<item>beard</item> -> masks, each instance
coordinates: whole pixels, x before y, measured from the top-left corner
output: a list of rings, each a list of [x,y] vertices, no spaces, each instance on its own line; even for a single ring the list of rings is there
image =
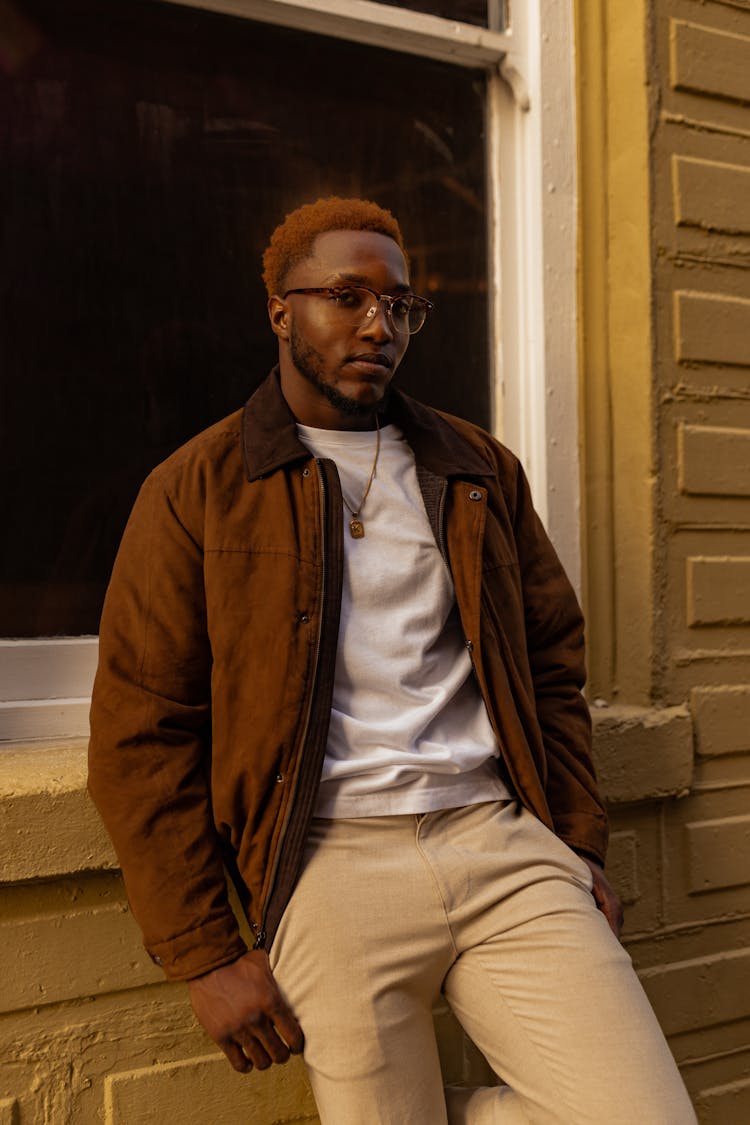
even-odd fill
[[[344,394],[333,385],[325,380],[325,360],[321,353],[301,337],[292,323],[289,342],[291,359],[298,372],[334,407],[345,416],[362,418],[383,410],[387,402],[389,387],[379,401],[374,404],[362,403]]]

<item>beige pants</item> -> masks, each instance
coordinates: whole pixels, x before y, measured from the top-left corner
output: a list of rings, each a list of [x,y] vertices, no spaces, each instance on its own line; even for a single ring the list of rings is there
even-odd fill
[[[306,1033],[305,1057],[323,1125],[530,1125],[690,1125],[696,1120],[676,1066],[628,957],[592,901],[590,870],[567,846],[515,802],[495,802],[426,814],[314,822],[303,871],[270,953],[274,971]],[[469,1092],[443,1089],[431,1014],[433,1003],[442,990],[464,1028],[506,1085]]]

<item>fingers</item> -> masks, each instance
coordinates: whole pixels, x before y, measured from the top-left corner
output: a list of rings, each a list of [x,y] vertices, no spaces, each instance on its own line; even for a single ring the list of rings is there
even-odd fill
[[[269,1013],[276,1028],[283,1038],[292,1054],[301,1054],[304,1047],[304,1036],[301,1028],[297,1020],[289,1008],[283,1001],[279,1001]]]
[[[602,889],[598,887],[598,892],[595,896],[598,907],[604,915],[614,935],[619,939],[624,919],[623,911],[619,898],[613,893],[607,893]]]
[[[283,1003],[278,1009],[269,1013],[269,1017],[260,1014],[248,1020],[246,1026],[234,1033],[232,1040],[221,1045],[234,1067],[246,1071],[253,1067],[259,1070],[265,1070],[273,1064],[285,1064],[292,1053],[300,1054],[305,1044],[300,1026]],[[290,1042],[285,1041],[288,1033]]]
[[[258,1025],[246,1028],[235,1034],[235,1041],[239,1043],[244,1053],[258,1070],[265,1070],[273,1063],[282,1064],[289,1060],[290,1054],[289,1048],[280,1038],[273,1027]]]
[[[619,938],[619,929],[616,916],[611,903],[607,902],[603,908],[603,912],[610,927],[615,936]]]
[[[304,1036],[300,1026],[269,970],[267,989],[260,1000],[258,1017],[253,1021],[249,1021],[249,1027],[261,1041],[273,1061],[287,1061],[290,1051],[295,1054],[301,1053],[304,1045]],[[277,1058],[277,1054],[283,1054],[283,1058]]]
[[[273,1028],[248,1028],[237,1032],[232,1039],[223,1040],[219,1045],[235,1070],[241,1073],[247,1073],[253,1069],[264,1070],[270,1067],[273,1063],[282,1064],[288,1061],[291,1052],[289,1046],[281,1039]]]
[[[259,1039],[249,1031],[244,1031],[235,1035],[235,1040],[239,1045],[244,1055],[253,1067],[259,1070],[264,1070],[272,1065],[272,1060],[268,1053]]]
[[[603,914],[614,935],[619,939],[624,921],[624,915],[622,905],[616,892],[609,882],[600,866],[584,856],[583,858],[592,873],[592,891],[597,907]]]
[[[230,1040],[219,1044],[222,1050],[235,1070],[241,1073],[246,1073],[253,1069],[253,1063],[248,1059],[239,1045]]]
[[[616,935],[619,939],[624,923],[624,911],[618,898],[615,903],[614,916],[614,924],[613,929]]]
[[[304,1042],[302,1030],[273,977],[266,954],[262,951],[251,951],[235,961],[189,982],[190,998],[194,1013],[210,1036],[223,1050],[233,1067],[243,1074],[255,1068],[263,1070],[275,1063],[284,1064],[292,1053],[301,1054]]]

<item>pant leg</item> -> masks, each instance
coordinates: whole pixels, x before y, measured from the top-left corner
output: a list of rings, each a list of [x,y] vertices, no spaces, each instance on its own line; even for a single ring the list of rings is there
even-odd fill
[[[529,813],[504,805],[487,805],[435,815],[420,824],[420,845],[436,876],[458,955],[445,980],[444,991],[462,1025],[511,1090],[483,1091],[463,1106],[449,1102],[452,1122],[501,1124],[526,1119],[533,1125],[690,1125],[697,1121],[673,1058],[628,957],[590,895],[591,877],[586,865]]]
[[[529,1119],[516,1092],[506,1085],[499,1086],[470,1088],[450,1086],[445,1086],[445,1094],[449,1125],[529,1125]]]
[[[431,1008],[455,953],[435,884],[416,847],[417,816],[395,816],[352,820],[314,821],[303,872],[279,928],[270,955],[273,970],[305,1033],[305,1058],[322,1125],[448,1125]]]

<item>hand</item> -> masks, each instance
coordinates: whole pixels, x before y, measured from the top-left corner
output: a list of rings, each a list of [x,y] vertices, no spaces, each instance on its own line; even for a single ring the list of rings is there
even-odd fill
[[[255,1067],[261,1071],[274,1063],[286,1063],[291,1053],[298,1054],[302,1052],[304,1041],[302,1030],[273,977],[267,955],[264,950],[253,950],[231,963],[188,982],[191,1005],[196,1016],[209,1035],[220,1047],[236,1070],[245,1073]]]
[[[615,936],[619,939],[624,920],[623,909],[618,895],[606,877],[601,865],[581,854],[580,858],[587,864],[592,873],[593,879],[592,893],[598,908],[604,915]]]

